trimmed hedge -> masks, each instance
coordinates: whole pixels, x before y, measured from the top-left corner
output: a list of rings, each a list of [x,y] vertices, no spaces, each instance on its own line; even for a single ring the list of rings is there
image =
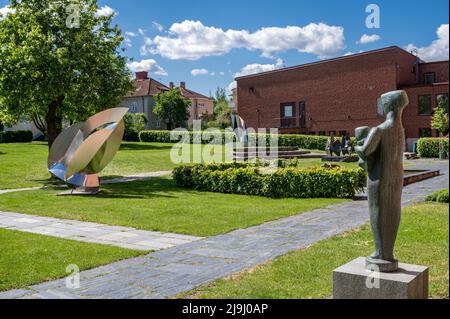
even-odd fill
[[[31,131],[27,130],[22,130],[18,131],[12,131],[0,132],[0,143],[24,143],[31,142],[33,139],[33,134]]]
[[[320,150],[325,151],[328,138],[327,136],[304,135],[292,134],[282,134],[276,135],[264,134],[266,139],[266,145],[270,145],[271,139],[275,139],[278,138],[278,146],[290,146],[297,147],[301,149]],[[174,140],[170,140],[170,131],[160,131],[153,130],[140,132],[139,137],[141,142],[155,142],[168,143],[179,142],[181,138]],[[230,132],[222,132],[213,134],[215,138],[211,138],[208,140],[202,140],[202,144],[207,144],[216,138],[221,141],[222,144],[225,143],[225,135],[228,134],[228,140],[234,137],[233,141],[235,138],[234,133]],[[258,134],[249,134],[250,143],[257,145],[258,139]],[[189,137],[190,143],[193,143],[193,138],[194,132],[189,131]],[[354,142],[354,138],[352,138],[352,142]]]
[[[439,158],[439,149],[440,141],[443,141],[444,151],[445,156],[447,156],[449,152],[449,139],[447,138],[421,138],[418,140],[417,147],[417,152],[420,157],[425,158]]]
[[[433,193],[426,198],[426,201],[433,202],[445,203],[449,203],[449,190],[447,189],[442,189],[444,190],[437,191]]]
[[[178,186],[192,188],[198,190],[215,192],[262,196],[274,198],[352,198],[366,186],[366,173],[361,169],[349,169],[340,167],[332,168],[325,168],[321,167],[306,169],[292,167],[280,168],[270,174],[261,173],[258,167],[239,162],[221,164],[200,164],[193,166],[181,166],[173,169],[173,177]]]

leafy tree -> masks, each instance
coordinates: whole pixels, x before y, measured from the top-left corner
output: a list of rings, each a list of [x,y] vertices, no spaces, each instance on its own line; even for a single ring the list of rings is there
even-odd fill
[[[446,135],[449,131],[449,124],[448,103],[448,97],[444,96],[440,96],[439,100],[438,101],[438,106],[435,110],[432,120],[431,124],[434,129],[438,130],[441,134]]]
[[[215,94],[214,105],[214,114],[219,115],[227,110],[228,110],[229,106],[227,97],[226,92],[227,91],[223,88],[218,87]]]
[[[148,121],[144,113],[127,113],[124,117],[125,130],[124,135],[124,140],[129,141],[139,141],[139,132],[143,131]]]
[[[159,93],[154,96],[155,102],[155,106],[153,110],[154,114],[159,118],[166,121],[168,130],[181,126],[189,119],[189,106],[191,105],[191,101],[182,97],[178,89],[174,88],[164,93]]]
[[[63,120],[70,122],[81,121],[101,110],[118,105],[121,97],[132,89],[130,73],[126,66],[127,59],[122,55],[120,46],[123,39],[120,28],[111,25],[112,15],[104,17],[96,14],[98,8],[96,0],[12,0],[9,6],[15,12],[8,15],[0,21],[0,120],[7,125],[12,125],[23,116],[30,118],[47,134],[50,147],[61,130]]]

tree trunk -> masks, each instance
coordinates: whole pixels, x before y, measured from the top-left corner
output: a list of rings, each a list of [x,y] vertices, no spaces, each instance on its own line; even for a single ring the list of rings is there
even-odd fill
[[[50,103],[48,111],[46,115],[46,124],[48,139],[48,145],[50,150],[53,143],[62,130],[62,117],[61,110],[64,97],[59,97],[58,99]]]

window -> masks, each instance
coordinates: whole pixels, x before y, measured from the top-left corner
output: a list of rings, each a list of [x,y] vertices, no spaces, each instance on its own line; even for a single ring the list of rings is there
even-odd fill
[[[326,136],[326,131],[319,131],[319,135],[322,136]]]
[[[336,131],[329,131],[329,136],[333,136],[331,135],[336,136]]]
[[[432,130],[429,128],[422,128],[420,129],[419,130],[419,137],[421,138],[432,137]]]
[[[424,73],[424,83],[427,84],[432,84],[436,82],[436,74],[434,72],[430,72],[428,73]]]
[[[290,118],[295,116],[294,103],[283,103],[285,104],[281,104],[281,117],[286,118]]]
[[[380,96],[377,100],[377,112],[378,116],[383,117],[384,117],[384,111],[381,97]]]
[[[339,136],[347,136],[348,132],[344,130],[340,130],[342,131],[339,131]]]
[[[130,108],[131,112],[137,112],[138,105],[137,102],[132,102],[131,106]]]
[[[161,124],[160,120],[157,120],[156,123],[156,128],[160,128],[161,126]]]
[[[431,95],[422,95],[424,96],[419,96],[419,102],[418,100],[419,110],[419,115],[431,115],[432,113],[432,106]]]
[[[299,106],[300,122],[300,126],[302,127],[306,127],[306,102],[302,101],[300,103],[299,101]]]

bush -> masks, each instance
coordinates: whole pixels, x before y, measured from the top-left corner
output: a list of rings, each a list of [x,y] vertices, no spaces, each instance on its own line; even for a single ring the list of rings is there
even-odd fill
[[[261,173],[258,167],[239,162],[221,164],[201,164],[193,166],[181,166],[174,169],[173,174],[174,179],[179,186],[205,191],[262,196],[276,198],[352,198],[366,186],[366,173],[361,169],[348,169],[340,167],[330,169],[321,167],[317,168],[301,169],[294,167],[279,168],[274,173],[268,174]]]
[[[449,203],[449,190],[447,189],[442,189],[444,190],[437,191],[433,193],[426,198],[426,201],[433,202],[445,203]]]
[[[135,114],[131,113],[127,113],[124,117],[125,129],[124,136],[124,140],[129,141],[139,141],[139,132],[143,131],[144,130],[147,123],[147,119],[144,113],[137,113]]]
[[[449,150],[449,139],[447,138],[421,138],[418,140],[417,147],[417,152],[420,157],[427,158],[439,158],[439,149],[440,141],[443,141],[444,151],[445,156],[448,156]]]
[[[171,140],[171,132],[169,131],[147,130],[149,131],[143,131],[139,133],[139,140],[142,142],[149,142],[172,143],[176,143],[183,139],[180,135],[175,140]],[[229,139],[235,140],[234,133],[216,132],[216,133],[204,131],[203,130],[202,135],[205,139],[202,139],[201,144],[208,144],[212,141],[218,140],[213,144],[225,144],[225,135],[227,134]],[[189,131],[184,133],[189,135],[189,143],[193,143],[194,139],[194,135],[198,132]]]
[[[275,139],[278,138],[278,146],[290,146],[297,147],[302,149],[317,150],[325,151],[328,138],[327,136],[304,135],[286,134],[275,135],[265,134],[266,145],[270,145],[271,139]],[[164,143],[177,142],[180,140],[170,141],[170,131],[142,131],[139,136],[140,142],[160,142]],[[249,134],[249,140],[251,144],[258,145],[258,134]],[[234,133],[228,133],[223,132],[215,134],[219,134],[223,144],[225,140],[225,134],[229,134],[234,135]],[[193,132],[189,132],[191,144],[193,139]],[[219,124],[216,122],[209,122],[213,127]],[[202,141],[203,145],[209,143],[209,141]],[[354,138],[352,138],[352,142],[354,142]]]
[[[20,130],[22,131],[12,131],[0,132],[0,143],[23,143],[32,142],[33,138],[33,134],[32,131],[24,130]]]

